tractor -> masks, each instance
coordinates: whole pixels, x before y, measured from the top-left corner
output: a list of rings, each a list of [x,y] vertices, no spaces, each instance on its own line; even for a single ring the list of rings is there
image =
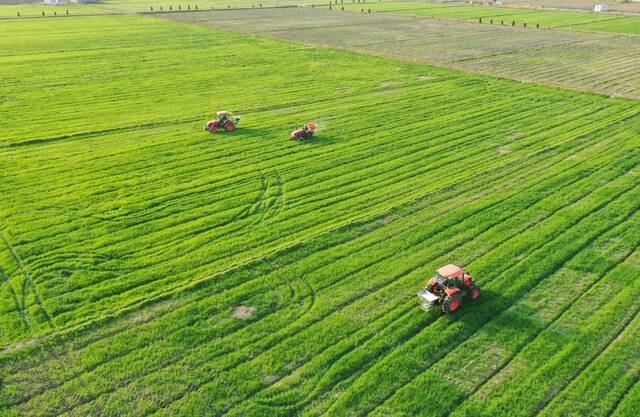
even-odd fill
[[[420,304],[425,311],[431,310],[436,303],[440,304],[442,310],[446,315],[455,312],[463,301],[463,294],[469,298],[476,299],[480,296],[480,289],[476,284],[471,276],[463,269],[453,264],[449,264],[437,270],[436,275],[429,280],[425,288],[417,293]]]
[[[296,130],[291,133],[291,139],[296,140],[305,139],[309,139],[313,138],[314,132],[317,127],[318,126],[314,123],[311,123],[307,124],[303,127]]]
[[[235,116],[231,113],[227,111],[220,111],[216,113],[216,119],[212,119],[205,125],[204,130],[208,131],[213,134],[221,130],[229,132],[235,130],[240,120],[240,116]]]

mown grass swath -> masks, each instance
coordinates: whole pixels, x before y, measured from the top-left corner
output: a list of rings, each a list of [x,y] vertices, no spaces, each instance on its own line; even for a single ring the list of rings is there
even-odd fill
[[[638,209],[639,118],[637,102],[514,82],[135,16],[104,16],[56,20],[10,21],[1,24],[3,94],[0,156],[1,228],[0,347],[0,410],[7,415],[271,415],[416,415],[428,401],[431,415],[562,415],[597,410],[598,415],[629,415],[638,399],[638,368],[632,348],[637,347]],[[416,306],[415,293],[435,268],[451,261],[469,268],[483,288],[483,297],[449,318],[425,313]],[[212,112],[223,107],[243,115],[239,131],[212,137],[200,129]],[[292,143],[287,133],[308,120],[320,124],[317,141]],[[595,406],[585,392],[596,385],[603,399]]]

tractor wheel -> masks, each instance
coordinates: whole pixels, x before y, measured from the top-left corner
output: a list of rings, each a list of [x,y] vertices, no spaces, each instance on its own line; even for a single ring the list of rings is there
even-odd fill
[[[217,131],[217,130],[216,126],[212,124],[209,129],[209,130],[211,134],[215,134]]]
[[[462,298],[459,294],[455,294],[451,296],[447,296],[447,297],[442,305],[442,309],[444,313],[449,314],[455,312],[459,307],[462,302]]]
[[[479,287],[475,285],[471,285],[469,288],[469,292],[471,299],[476,299],[480,297],[481,292]]]
[[[237,128],[236,127],[233,123],[229,121],[229,122],[225,124],[225,130],[229,132],[233,131]]]

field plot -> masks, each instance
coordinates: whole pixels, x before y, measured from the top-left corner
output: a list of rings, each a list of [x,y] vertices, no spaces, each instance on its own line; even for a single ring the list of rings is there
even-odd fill
[[[104,13],[109,12],[105,8],[91,4],[68,4],[52,6],[54,5],[36,4],[0,4],[0,18],[9,17],[31,17],[42,16],[42,11],[47,16],[51,17],[55,15],[61,17],[68,15],[89,14]]]
[[[21,17],[42,17],[42,12],[45,11],[45,17],[59,17],[79,15],[108,14],[151,12],[181,11],[186,12],[198,10],[223,9],[231,8],[274,7],[291,6],[309,4],[309,0],[174,0],[103,0],[95,3],[47,5],[40,3],[16,4],[0,4],[0,18],[17,18],[19,13]]]
[[[565,9],[575,9],[592,11],[595,5],[604,3],[598,0],[505,0],[503,4],[528,7],[539,7]],[[612,1],[610,2],[605,2],[611,11],[630,13],[640,13],[640,2],[634,1],[627,2],[619,1]]]
[[[8,416],[183,416],[206,415],[247,416],[442,416],[564,416],[588,410],[594,416],[631,416],[640,399],[639,369],[640,219],[640,104],[635,101],[487,77],[336,50],[316,48],[142,16],[97,16],[68,19],[13,20],[0,23],[0,76],[3,81],[0,117],[0,414]],[[418,307],[414,295],[435,268],[450,261],[462,264],[476,276],[484,295],[454,316],[427,314]],[[243,115],[239,131],[213,137],[201,129],[210,112],[224,107]],[[290,142],[288,132],[311,119],[321,126],[316,142]],[[603,400],[594,405],[591,386]]]
[[[475,20],[483,19],[484,23],[515,25],[522,26],[526,24],[531,27],[538,25],[542,28],[572,28],[605,32],[628,33],[640,33],[640,16],[631,16],[619,14],[609,14],[586,12],[567,12],[518,8],[483,6],[466,6],[448,3],[406,2],[375,2],[363,4],[339,4],[346,10],[381,12],[408,15],[425,16],[439,18]]]
[[[237,10],[184,14],[166,14],[169,18],[208,26],[252,33],[314,45],[338,48],[418,62],[441,65],[524,81],[532,81],[640,99],[640,45],[635,36],[506,27],[495,25],[416,18],[379,13],[374,14],[301,8],[281,10]]]

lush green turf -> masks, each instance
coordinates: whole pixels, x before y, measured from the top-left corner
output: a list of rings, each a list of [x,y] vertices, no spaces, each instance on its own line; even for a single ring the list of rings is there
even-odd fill
[[[532,27],[538,25],[543,28],[568,28],[608,32],[631,33],[640,33],[640,17],[609,13],[575,12],[569,12],[488,6],[451,4],[420,2],[379,2],[371,1],[364,3],[345,2],[331,7],[343,7],[347,10],[381,12],[432,17],[436,18],[461,19],[478,21],[482,18],[483,23],[488,23],[521,26],[525,24]]]
[[[315,48],[137,16],[98,16],[69,19],[27,19],[0,22],[0,74],[3,84],[0,106],[0,275],[0,414],[11,416],[171,415],[290,416],[476,415],[509,416],[590,414],[632,416],[638,401],[638,318],[640,219],[640,103],[472,75],[333,50]],[[458,262],[474,274],[483,290],[483,297],[449,318],[418,309],[415,294],[437,266]],[[223,107],[243,115],[239,131],[213,137],[200,129],[212,112]],[[310,119],[320,124],[318,139],[308,144],[289,141],[288,132]]]
[[[142,12],[189,11],[211,9],[241,8],[262,7],[309,4],[308,0],[106,0],[95,3],[75,4],[61,4],[53,6],[42,4],[0,4],[0,18],[5,17],[19,17],[42,17],[43,10],[46,17],[69,15],[131,13]]]
[[[0,4],[0,17],[42,17],[43,11],[45,17],[61,16],[71,15],[105,13],[109,11],[105,8],[92,4],[63,4],[54,6],[43,4]]]

